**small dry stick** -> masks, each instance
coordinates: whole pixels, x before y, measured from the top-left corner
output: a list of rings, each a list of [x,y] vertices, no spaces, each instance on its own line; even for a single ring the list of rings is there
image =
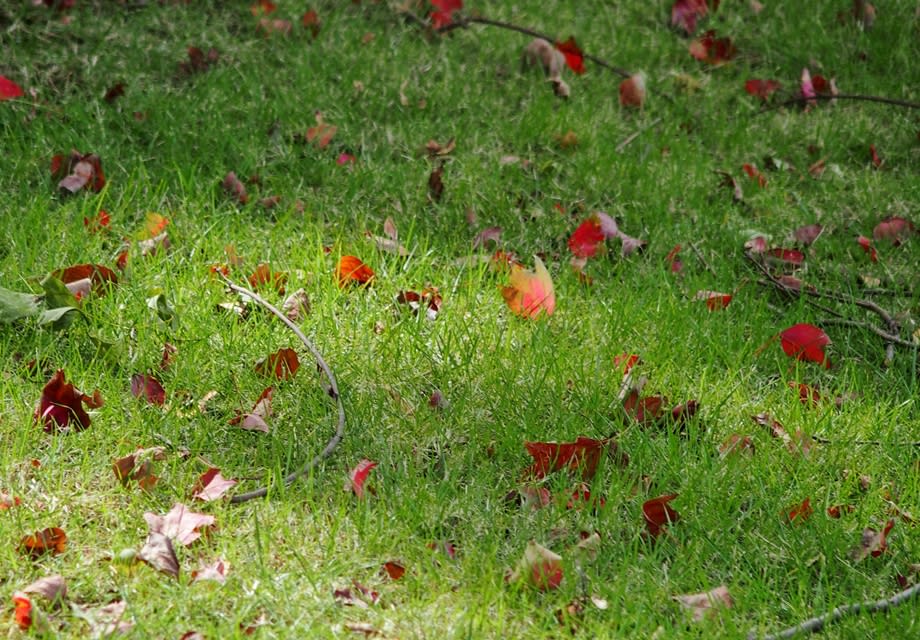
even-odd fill
[[[315,468],[319,463],[332,454],[339,444],[344,435],[345,425],[345,415],[344,406],[340,396],[336,379],[334,374],[318,350],[314,345],[293,322],[274,306],[252,291],[236,284],[218,271],[218,273],[232,291],[247,296],[279,318],[300,340],[313,356],[317,364],[329,382],[329,394],[336,400],[338,415],[335,433],[329,440],[323,450],[309,461],[299,470],[291,473],[284,478],[284,485],[289,485]],[[267,485],[246,493],[236,495],[231,498],[230,503],[238,504],[266,496],[269,489]]]
[[[884,612],[899,605],[920,594],[920,583],[896,594],[890,598],[881,600],[843,605],[823,615],[809,619],[797,625],[772,634],[761,636],[756,632],[749,633],[748,640],[784,640],[795,636],[801,633],[814,633],[820,631],[827,625],[834,623],[847,616],[863,613],[873,613]]]
[[[615,150],[618,153],[622,153],[624,149],[643,133],[659,124],[663,119],[659,117],[654,120],[646,126],[631,134],[618,144]]]

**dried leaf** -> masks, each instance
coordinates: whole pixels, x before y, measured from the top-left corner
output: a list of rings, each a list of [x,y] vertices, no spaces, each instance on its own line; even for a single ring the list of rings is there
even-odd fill
[[[510,280],[510,286],[502,287],[502,294],[508,306],[512,312],[523,317],[536,319],[544,310],[549,317],[555,310],[555,298],[552,280],[542,261],[539,257],[535,257],[535,271],[531,272],[518,265],[512,265]]]
[[[228,491],[238,483],[236,480],[224,478],[218,468],[210,468],[200,476],[193,490],[193,497],[203,501],[211,501],[219,499]]]
[[[184,505],[177,502],[168,513],[162,516],[149,512],[145,512],[144,517],[151,533],[159,533],[183,545],[188,545],[200,538],[203,532],[215,525],[215,517],[205,514],[191,511]]]
[[[131,392],[136,398],[143,397],[149,404],[162,405],[165,403],[165,390],[161,383],[154,376],[147,374],[133,374],[131,380]]]
[[[679,521],[680,516],[668,503],[679,496],[676,494],[669,494],[650,499],[643,503],[642,510],[647,529],[652,538],[657,538],[665,529],[666,525]]]
[[[91,423],[90,417],[83,407],[85,405],[90,408],[101,406],[102,398],[98,391],[94,392],[93,396],[89,396],[79,391],[70,383],[66,382],[64,370],[58,369],[43,389],[39,403],[34,414],[34,421],[40,421],[46,433],[53,433],[59,428],[64,429],[74,420],[73,429],[77,431],[83,430],[89,427]]]
[[[524,554],[513,573],[509,577],[509,581],[516,582],[521,580],[542,591],[558,589],[564,577],[562,562],[562,557],[539,544],[534,541],[529,541]]]
[[[151,531],[148,535],[144,547],[137,553],[137,558],[159,571],[166,573],[176,578],[179,578],[179,567],[178,562],[172,542],[169,537],[162,533]]]
[[[262,431],[260,432],[268,433],[270,429],[266,419],[272,415],[271,403],[273,394],[273,387],[268,387],[262,391],[251,412],[238,415],[229,421],[231,425],[238,425],[245,430]]]
[[[552,472],[564,469],[580,472],[584,480],[590,480],[595,474],[601,457],[606,449],[615,450],[617,445],[612,439],[598,440],[585,437],[578,437],[575,442],[564,443],[548,442],[524,442],[527,452],[533,457],[534,462],[525,473],[530,476],[537,478],[542,478]]]
[[[347,255],[342,255],[336,269],[335,276],[339,286],[343,288],[351,284],[369,285],[374,279],[376,275],[371,268],[355,256]]]
[[[310,314],[311,308],[311,304],[308,295],[303,288],[300,288],[285,299],[282,305],[281,309],[285,314],[287,318],[296,323],[300,321],[306,316]]]
[[[66,583],[64,577],[60,575],[54,575],[45,577],[39,579],[22,589],[22,593],[39,595],[51,602],[59,602],[66,599],[67,591]]]
[[[646,96],[646,81],[644,73],[639,72],[630,76],[621,82],[618,89],[619,95],[619,101],[622,106],[640,108],[643,106]]]
[[[258,362],[255,366],[256,373],[266,376],[273,376],[277,379],[284,380],[293,378],[299,368],[300,364],[296,352],[291,348],[282,348]]]
[[[367,459],[363,459],[349,472],[348,481],[345,488],[352,491],[359,499],[364,497],[364,484],[370,471],[379,464]]]
[[[21,539],[18,547],[19,551],[35,559],[47,553],[55,555],[62,553],[66,550],[67,536],[63,529],[56,527],[50,527],[26,536]]]
[[[860,545],[852,549],[850,553],[851,559],[855,562],[859,562],[870,556],[875,557],[879,556],[887,550],[887,536],[895,524],[895,520],[891,519],[886,522],[884,528],[880,531],[876,531],[871,528],[864,529]]]
[[[709,616],[711,617],[717,614],[716,608],[722,606],[730,609],[733,605],[733,601],[726,586],[721,585],[707,592],[674,596],[674,599],[684,607],[692,612],[693,621],[700,621]]]
[[[218,559],[212,563],[192,572],[192,582],[207,581],[214,581],[223,584],[226,580],[226,574],[230,567],[230,565],[222,559]]]

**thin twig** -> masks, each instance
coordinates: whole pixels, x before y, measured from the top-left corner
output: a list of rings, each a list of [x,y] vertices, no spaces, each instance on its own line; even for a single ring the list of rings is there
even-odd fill
[[[838,99],[842,100],[861,101],[878,103],[902,107],[912,109],[920,109],[920,103],[899,99],[890,98],[878,96],[853,94],[840,94],[836,95],[820,94],[812,97],[798,96],[776,104],[766,106],[756,113],[763,114],[787,106],[806,103],[814,101],[830,101]]]
[[[313,356],[317,364],[329,382],[329,393],[336,400],[338,415],[335,433],[329,440],[323,450],[309,461],[299,470],[291,473],[284,478],[285,487],[289,485],[299,478],[308,473],[323,460],[331,455],[337,447],[344,435],[345,427],[345,414],[344,407],[339,391],[335,375],[314,345],[293,322],[274,306],[252,291],[236,284],[218,271],[218,273],[232,291],[247,296],[279,318],[300,340]],[[267,485],[246,493],[236,495],[231,498],[230,502],[236,504],[266,496],[269,489]]]
[[[884,331],[880,328],[865,322],[843,318],[828,318],[819,321],[819,324],[829,324],[861,328],[872,332],[884,339],[887,343],[912,348],[915,344]]]
[[[843,441],[830,439],[819,436],[813,435],[810,438],[819,444],[853,446],[851,445],[866,446],[887,446],[895,448],[909,448],[920,447],[920,441],[908,442],[884,442],[877,440],[861,440]]]
[[[642,134],[662,122],[662,118],[658,117],[650,123],[631,134],[618,144],[615,150],[618,153],[622,153],[624,149]]]
[[[756,632],[749,633],[748,640],[785,640],[801,633],[812,633],[820,631],[827,625],[834,623],[847,616],[863,613],[870,613],[884,612],[899,605],[920,594],[920,582],[918,584],[899,592],[890,598],[881,600],[843,605],[821,616],[811,618],[799,624],[776,633],[761,636]]]
[[[542,39],[551,43],[555,42],[555,38],[526,27],[522,27],[511,23],[478,16],[466,16],[455,18],[453,22],[436,30],[440,34],[459,28],[468,28],[471,23],[487,25],[513,31],[536,38]],[[603,67],[624,78],[629,78],[632,74],[627,70],[614,66],[602,59],[586,52],[582,52],[583,58]],[[417,19],[417,15],[412,17]]]
[[[690,246],[693,251],[698,259],[707,271],[708,271],[714,276],[718,277],[717,273],[708,262],[705,258],[702,252],[698,247],[697,243],[691,242]]]

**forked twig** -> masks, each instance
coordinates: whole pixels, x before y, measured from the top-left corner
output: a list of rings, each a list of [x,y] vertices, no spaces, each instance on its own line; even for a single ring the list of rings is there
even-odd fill
[[[323,460],[331,455],[337,447],[344,435],[345,425],[345,412],[335,376],[330,368],[314,345],[295,324],[274,306],[249,289],[238,285],[218,271],[218,273],[232,291],[248,297],[268,310],[282,321],[300,340],[313,356],[317,364],[329,382],[329,394],[336,400],[338,416],[335,433],[329,440],[323,450],[309,461],[299,470],[291,473],[284,478],[285,486],[289,485],[299,478],[308,473]],[[249,492],[236,495],[231,498],[230,503],[238,504],[267,495],[269,488],[267,485]]]
[[[843,605],[821,616],[811,618],[799,624],[775,633],[762,636],[755,632],[749,633],[748,640],[783,640],[791,638],[800,633],[814,633],[820,631],[827,625],[834,623],[847,616],[863,613],[873,613],[884,612],[899,605],[920,594],[920,582],[918,584],[902,591],[887,599]]]

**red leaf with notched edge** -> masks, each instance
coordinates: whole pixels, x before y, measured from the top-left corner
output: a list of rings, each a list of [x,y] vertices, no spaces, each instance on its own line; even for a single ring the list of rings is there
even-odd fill
[[[814,243],[822,233],[824,229],[822,225],[815,223],[797,228],[793,233],[794,238],[800,243],[804,245],[810,245]]]
[[[914,224],[910,221],[902,217],[896,216],[892,216],[884,219],[876,225],[873,231],[873,238],[876,240],[888,240],[895,246],[900,245],[902,241],[907,239],[915,230]]]
[[[732,295],[713,291],[698,291],[693,298],[696,300],[704,300],[710,312],[723,309],[728,306],[732,299]]]
[[[745,89],[747,93],[764,101],[768,99],[771,94],[781,88],[781,85],[778,81],[772,80],[748,79],[745,84]]]
[[[689,47],[690,54],[696,59],[709,64],[716,65],[723,64],[734,57],[737,51],[731,39],[729,38],[717,38],[714,30],[709,30],[701,37],[691,43]]]
[[[574,72],[579,75],[585,73],[584,62],[584,55],[573,36],[562,42],[558,41],[553,45],[564,55],[566,64]]]
[[[653,538],[657,538],[665,529],[665,525],[679,521],[680,516],[668,503],[679,496],[676,494],[667,494],[651,499],[643,503],[642,510],[648,532]]]
[[[32,609],[33,609],[31,601],[26,594],[19,592],[15,592],[12,597],[14,608],[14,618],[18,627],[23,631],[29,630],[33,623]]]
[[[165,390],[161,383],[154,376],[147,374],[133,374],[131,380],[131,393],[136,397],[143,397],[149,404],[162,405],[165,403]]]
[[[781,345],[784,352],[789,356],[801,360],[816,362],[828,368],[830,367],[830,362],[824,351],[824,347],[832,343],[824,331],[813,325],[806,323],[801,323],[792,326],[780,333]]]
[[[813,508],[810,504],[810,497],[806,497],[802,503],[791,508],[784,512],[786,519],[791,523],[800,524],[809,518],[813,512]]]
[[[857,239],[858,244],[862,247],[865,252],[869,255],[871,262],[877,262],[878,258],[876,249],[871,245],[870,239],[864,236],[860,235]]]
[[[263,290],[266,286],[270,286],[276,290],[280,296],[285,293],[285,287],[287,280],[287,274],[283,272],[272,272],[268,264],[260,263],[252,274],[248,278],[250,285],[256,290]]]
[[[193,490],[193,497],[203,501],[212,501],[221,498],[229,490],[238,483],[236,480],[224,478],[220,472],[220,469],[211,467],[200,476]]]
[[[355,256],[347,255],[342,255],[339,261],[335,272],[335,276],[339,286],[343,288],[354,283],[362,285],[370,284],[375,279],[375,273],[371,268]]]
[[[595,475],[599,461],[605,449],[616,446],[611,439],[600,440],[584,437],[578,437],[575,442],[566,443],[544,442],[525,442],[525,447],[530,455],[534,458],[534,463],[524,472],[536,478],[543,478],[549,473],[563,469],[581,472],[583,478],[588,481]]]
[[[672,6],[671,13],[671,25],[676,28],[683,29],[687,35],[691,35],[696,31],[698,18],[705,16],[708,12],[708,7],[705,0],[676,0]]]
[[[19,551],[35,559],[47,553],[51,553],[56,555],[64,552],[66,548],[67,536],[65,532],[61,529],[56,527],[52,527],[38,531],[31,535],[27,535],[20,540],[19,547]]]
[[[605,241],[605,235],[602,231],[600,222],[596,216],[592,216],[583,222],[573,233],[568,241],[568,245],[573,254],[577,257],[582,258],[589,258],[597,254],[598,246]]]
[[[34,421],[41,421],[44,431],[48,433],[53,433],[59,428],[65,428],[74,420],[74,429],[78,431],[88,428],[92,421],[82,405],[94,408],[102,405],[102,398],[98,391],[94,392],[93,396],[89,396],[79,391],[70,383],[66,382],[64,371],[59,368],[43,389],[39,403],[34,415]]]
[[[17,84],[4,76],[0,76],[0,101],[17,98],[24,95],[21,87]]]
[[[766,187],[767,183],[766,177],[757,169],[755,165],[748,163],[742,165],[743,171],[753,180],[757,182],[758,186],[762,188]]]
[[[431,4],[434,8],[430,15],[432,23],[432,27],[437,30],[449,25],[453,23],[453,14],[463,8],[463,4],[462,0],[431,0]]]
[[[347,488],[351,490],[358,498],[363,498],[364,494],[364,484],[370,471],[379,464],[368,459],[363,459],[349,472]]]
[[[255,367],[256,371],[261,375],[270,376],[280,379],[290,379],[295,375],[300,365],[296,352],[290,348],[282,348],[263,359],[258,362]]]
[[[221,185],[225,192],[242,205],[248,203],[249,199],[244,183],[240,181],[235,172],[230,171],[225,177],[221,183]]]

